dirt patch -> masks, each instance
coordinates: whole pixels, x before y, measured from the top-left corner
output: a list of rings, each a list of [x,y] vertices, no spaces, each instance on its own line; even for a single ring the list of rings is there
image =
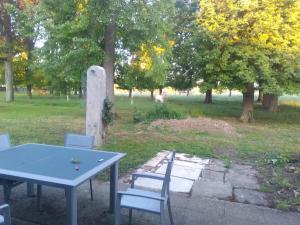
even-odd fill
[[[216,120],[208,118],[188,118],[190,119],[178,120],[174,119],[168,120],[159,120],[153,121],[150,125],[150,129],[156,127],[165,127],[168,129],[179,132],[191,131],[195,131],[206,132],[212,134],[223,134],[227,136],[234,137],[238,136],[238,134],[233,126],[226,122],[221,120]]]
[[[262,168],[261,175],[260,179],[266,189],[268,193],[268,200],[272,203],[272,207],[278,208],[283,210],[288,211],[300,212],[300,161],[296,161],[294,158],[294,161],[289,163],[284,166],[280,166],[266,165]]]

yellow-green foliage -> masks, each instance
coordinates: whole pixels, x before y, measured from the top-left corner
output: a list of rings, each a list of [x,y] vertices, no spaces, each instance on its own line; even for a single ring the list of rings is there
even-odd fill
[[[230,78],[225,81],[229,83],[235,83],[235,87],[239,89],[243,89],[245,83],[250,83],[257,82],[261,83],[265,92],[279,94],[285,91],[295,92],[299,91],[297,85],[300,79],[299,73],[300,67],[300,1],[294,0],[226,0],[222,1],[212,0],[200,0],[200,11],[198,15],[198,24],[204,29],[209,32],[211,36],[217,39],[221,42],[222,57],[221,61],[222,69],[227,72]]]

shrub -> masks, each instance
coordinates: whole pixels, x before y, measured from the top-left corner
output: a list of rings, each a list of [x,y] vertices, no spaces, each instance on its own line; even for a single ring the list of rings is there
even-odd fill
[[[133,119],[134,123],[138,123],[144,121],[145,123],[149,123],[155,120],[160,119],[179,119],[183,118],[182,114],[178,112],[175,110],[171,109],[164,104],[156,104],[154,108],[147,112],[145,114],[140,111],[136,109],[135,110],[133,115]]]
[[[264,160],[266,164],[269,164],[275,166],[283,166],[287,164],[290,160],[288,155],[283,153],[282,154],[274,153],[270,153],[266,154],[266,155]]]
[[[163,104],[156,104],[154,108],[148,112],[146,114],[145,118],[147,122],[150,122],[159,119],[180,119],[183,117],[182,114],[174,110],[167,107],[167,105]]]
[[[135,123],[139,123],[145,120],[145,117],[141,111],[136,109],[135,107],[133,115],[133,122]]]

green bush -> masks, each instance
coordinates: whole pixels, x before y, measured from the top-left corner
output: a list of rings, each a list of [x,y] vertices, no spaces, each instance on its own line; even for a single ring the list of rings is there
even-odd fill
[[[135,123],[139,123],[145,120],[145,116],[139,109],[138,111],[135,107],[133,115],[133,122]]]
[[[133,119],[134,123],[145,122],[145,123],[149,123],[155,120],[160,119],[182,119],[183,117],[181,113],[180,113],[175,110],[171,109],[165,104],[156,104],[154,108],[149,111],[145,113],[143,113],[140,111],[136,109],[135,110],[133,115]]]
[[[150,122],[159,119],[180,119],[183,117],[182,114],[174,110],[167,107],[167,105],[163,104],[156,104],[154,108],[148,112],[147,112],[145,117],[146,121]]]
[[[266,155],[264,159],[265,163],[268,164],[275,166],[283,166],[287,164],[290,160],[288,155],[283,153],[280,154],[276,153],[270,153],[266,154]]]

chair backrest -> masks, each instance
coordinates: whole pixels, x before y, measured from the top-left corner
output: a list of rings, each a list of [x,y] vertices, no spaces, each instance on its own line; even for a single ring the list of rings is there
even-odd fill
[[[176,152],[174,149],[171,154],[171,155],[170,159],[173,160],[175,160]]]
[[[95,137],[86,135],[72,134],[69,133],[65,135],[65,139],[64,144],[65,147],[73,147],[87,149],[92,149],[94,146],[94,138]]]
[[[0,137],[0,151],[3,150],[7,149],[11,147],[11,144],[10,139],[8,134],[1,134]]]
[[[161,196],[163,197],[167,197],[165,196],[169,195],[170,183],[171,178],[171,174],[175,158],[176,153],[177,152],[173,151],[170,159],[168,160],[167,167],[164,180],[163,182]]]

